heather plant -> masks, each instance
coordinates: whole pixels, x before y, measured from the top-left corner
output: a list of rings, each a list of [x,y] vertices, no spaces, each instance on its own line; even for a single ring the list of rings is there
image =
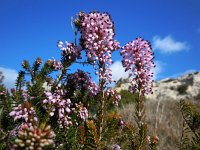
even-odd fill
[[[199,150],[200,148],[200,114],[199,105],[194,103],[183,100],[181,100],[179,104],[179,107],[181,111],[183,119],[182,134],[180,140],[179,149],[182,150],[190,149],[195,150]]]
[[[120,108],[124,106],[125,105],[132,104],[130,103],[135,103],[138,96],[138,94],[137,93],[133,93],[129,91],[125,90],[122,90],[120,91],[121,99],[119,102],[119,105],[118,105]]]
[[[73,21],[73,27],[75,38],[74,42],[67,42],[58,41],[58,47],[61,53],[61,57],[60,61],[53,58],[43,63],[41,59],[37,57],[32,66],[26,59],[22,64],[23,70],[20,71],[16,82],[16,87],[8,91],[2,86],[0,88],[1,119],[0,121],[1,149],[112,149],[116,150],[125,149],[133,149],[137,150],[150,149],[156,149],[159,139],[148,135],[148,130],[145,115],[144,99],[146,94],[152,94],[152,82],[151,78],[154,74],[150,71],[155,66],[153,62],[153,53],[149,42],[139,37],[124,46],[120,46],[119,42],[115,38],[115,32],[114,23],[108,13],[92,12],[88,13],[80,12]],[[131,79],[130,92],[135,93],[136,109],[135,115],[136,125],[123,121],[123,116],[119,115],[114,111],[109,110],[110,106],[117,107],[121,97],[118,92],[108,86],[115,81],[112,80],[112,71],[109,66],[113,63],[112,56],[112,51],[120,50],[123,57],[122,63],[126,71],[129,71],[129,75]],[[93,67],[99,83],[95,83],[89,73],[79,69],[75,73],[70,72],[70,68],[73,64],[86,65]]]
[[[130,91],[139,93],[138,94],[138,98],[136,99],[136,103],[135,108],[136,112],[135,117],[138,129],[136,133],[137,133],[135,140],[136,145],[136,149],[147,149],[147,141],[151,141],[151,137],[147,139],[147,125],[145,121],[145,117],[144,98],[145,94],[153,93],[152,92],[152,82],[151,77],[154,75],[150,71],[151,68],[154,67],[152,50],[149,42],[144,40],[140,37],[135,40],[131,42],[130,42],[123,47],[122,48],[121,55],[123,56],[123,60],[122,63],[125,68],[125,70],[130,70],[129,76],[133,78],[131,82]],[[151,146],[154,147],[154,145]]]

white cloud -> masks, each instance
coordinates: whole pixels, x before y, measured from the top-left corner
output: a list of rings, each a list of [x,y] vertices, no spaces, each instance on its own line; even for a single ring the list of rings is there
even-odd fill
[[[16,70],[2,67],[0,67],[0,71],[2,71],[4,76],[4,78],[3,82],[8,89],[9,89],[15,86],[15,82],[18,75],[18,72]]]
[[[158,50],[163,53],[170,53],[177,52],[185,50],[189,50],[190,48],[187,42],[182,42],[174,40],[170,35],[167,36],[163,38],[158,37],[160,36],[154,36],[153,39],[153,48]]]
[[[160,78],[160,75],[163,71],[163,67],[165,64],[163,62],[159,61],[155,61],[155,63],[156,67],[154,68],[153,68],[152,72],[154,73],[153,80],[156,80]]]
[[[121,78],[125,78],[123,79],[128,78],[129,74],[128,76],[128,72],[125,72],[125,69],[123,67],[121,62],[119,61],[117,61],[113,63],[110,67],[112,71],[112,80],[113,78],[116,82],[117,81]]]

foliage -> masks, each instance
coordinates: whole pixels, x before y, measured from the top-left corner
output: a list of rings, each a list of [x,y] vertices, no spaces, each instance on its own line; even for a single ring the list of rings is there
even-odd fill
[[[184,84],[177,87],[178,94],[179,92],[180,96],[182,94],[186,94],[186,91],[188,87],[186,84]]]
[[[183,130],[181,138],[180,147],[181,150],[189,149],[198,150],[200,149],[200,142],[199,144],[200,138],[200,111],[197,105],[194,104],[190,102],[187,102],[183,100],[181,100],[179,105],[182,113],[183,119]],[[193,134],[191,135],[193,136],[188,136],[189,133]]]
[[[121,97],[121,101],[119,103],[119,107],[123,107],[121,106],[131,103],[135,103],[137,98],[138,98],[138,94],[136,93],[132,93],[126,90],[121,90],[120,93]]]

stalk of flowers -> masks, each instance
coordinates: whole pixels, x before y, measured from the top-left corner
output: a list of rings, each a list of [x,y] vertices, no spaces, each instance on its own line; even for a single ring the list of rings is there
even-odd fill
[[[62,56],[63,56],[65,57],[67,61],[74,61],[78,58],[79,59],[81,59],[81,53],[82,47],[79,45],[77,46],[76,47],[74,43],[69,43],[66,41],[64,46],[64,43],[62,41],[58,41],[58,45],[57,43],[58,48],[62,51]]]
[[[18,105],[18,106],[12,108],[12,111],[8,114],[15,119],[14,120],[14,121],[19,120],[21,120],[27,123],[33,124],[33,123],[37,122],[38,119],[37,118],[36,113],[33,107],[32,107],[30,102],[27,101],[23,103]]]
[[[43,100],[44,107],[47,111],[51,117],[55,115],[57,115],[58,119],[58,121],[60,128],[68,128],[71,124],[72,126],[71,117],[70,119],[69,115],[71,112],[71,100],[69,99],[63,99],[64,91],[62,89],[58,89],[60,90],[57,90],[53,93],[49,92],[45,92],[46,97],[47,98]]]
[[[99,91],[99,86],[95,84],[96,83],[91,80],[91,75],[90,77],[89,73],[83,71],[78,69],[77,72],[73,73],[74,74],[69,74],[67,77],[67,82],[70,86],[70,88],[74,90],[75,93],[77,90],[81,90],[88,91],[88,95],[89,97],[93,97],[95,94],[96,96]]]
[[[112,72],[110,68],[111,63],[112,65],[111,53],[120,47],[119,44],[114,38],[115,33],[114,32],[114,24],[109,14],[107,13],[92,12],[88,14],[82,13],[80,13],[78,17],[75,21],[75,25],[76,25],[81,34],[81,44],[84,50],[85,49],[86,49],[87,57],[89,61],[93,62],[93,64],[95,71],[99,78],[99,85],[100,91],[102,94],[102,98],[100,99],[99,116],[100,123],[99,128],[99,145],[102,138],[102,135],[104,120],[105,99],[104,90],[107,86],[107,84],[111,83],[113,81],[111,77],[112,76]]]
[[[111,69],[110,71],[109,67],[112,63],[113,62],[111,58],[111,52],[114,51],[119,48],[119,44],[114,38],[115,33],[114,32],[114,24],[109,14],[107,13],[92,12],[88,14],[80,13],[78,17],[75,21],[75,23],[81,33],[81,43],[83,48],[86,49],[87,56],[89,61],[92,61],[97,74],[98,74],[100,80],[111,82],[112,82],[111,75],[112,77]]]
[[[150,70],[154,67],[155,67],[153,60],[153,54],[152,49],[149,42],[139,37],[135,40],[129,43],[122,47],[121,56],[122,54],[123,58],[122,64],[126,71],[130,70],[129,76],[132,77],[133,77],[131,89],[132,92],[139,91],[140,91],[142,95],[152,93],[152,82],[151,78],[153,75],[153,74]]]
[[[134,40],[134,41],[130,42],[123,47],[122,48],[121,54],[123,58],[122,64],[126,71],[130,71],[129,76],[133,78],[131,84],[130,91],[133,92],[138,92],[138,98],[136,102],[135,109],[136,107],[136,121],[138,126],[138,130],[137,145],[137,149],[141,149],[144,148],[147,142],[147,126],[145,122],[145,116],[144,99],[144,95],[147,94],[152,93],[152,83],[151,76],[152,78],[153,74],[151,71],[152,68],[155,67],[153,60],[153,54],[152,49],[149,42],[139,37]]]
[[[18,136],[16,140],[15,139],[15,144],[13,146],[13,150],[21,148],[25,148],[29,150],[35,150],[33,149],[41,150],[47,146],[55,144],[54,143],[54,139],[55,135],[53,131],[52,131],[50,126],[43,127],[41,126],[38,127],[36,126],[29,127],[27,124],[23,124],[19,132],[18,131]]]

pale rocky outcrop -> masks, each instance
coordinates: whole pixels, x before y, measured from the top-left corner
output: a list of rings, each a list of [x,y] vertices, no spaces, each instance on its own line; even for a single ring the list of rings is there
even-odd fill
[[[189,73],[181,76],[177,78],[168,78],[158,81],[153,82],[153,94],[147,95],[148,100],[149,99],[156,100],[178,100],[183,99],[200,100],[200,72],[192,72],[194,73]],[[125,80],[121,82],[123,83],[118,82],[118,87],[115,87],[115,89],[119,92],[122,90],[128,90],[130,83],[128,83],[128,79]]]

